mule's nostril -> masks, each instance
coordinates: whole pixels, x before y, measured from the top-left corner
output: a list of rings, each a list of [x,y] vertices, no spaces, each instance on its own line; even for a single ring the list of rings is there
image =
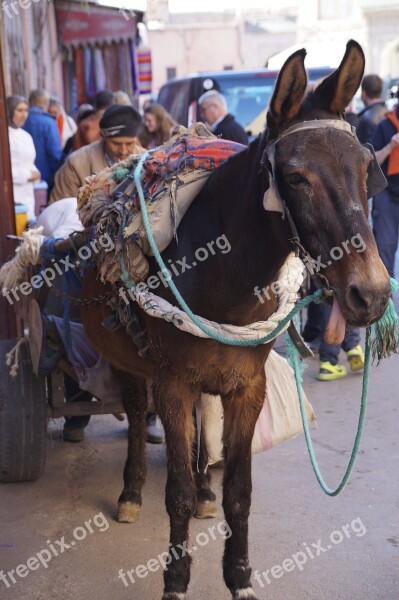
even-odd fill
[[[349,305],[354,309],[358,310],[367,311],[370,309],[372,302],[372,298],[370,293],[354,285],[349,287],[347,294],[347,300]]]

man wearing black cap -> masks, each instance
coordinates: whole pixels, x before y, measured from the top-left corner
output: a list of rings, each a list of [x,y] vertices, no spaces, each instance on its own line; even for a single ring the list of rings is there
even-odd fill
[[[112,105],[105,112],[100,121],[100,128],[102,139],[81,148],[70,154],[63,166],[58,170],[55,176],[55,183],[50,199],[50,203],[66,198],[77,197],[79,188],[83,186],[87,177],[103,170],[116,162],[127,159],[130,154],[143,154],[147,151],[139,144],[137,135],[142,125],[142,119],[138,111],[131,106],[123,105]],[[75,442],[82,441],[84,437],[84,428],[87,424],[90,417],[82,416],[68,417],[64,426],[63,437],[65,441]],[[148,413],[146,420],[146,439],[152,443],[163,443],[163,431],[158,427],[155,413]],[[79,386],[66,376],[65,385],[68,397],[76,395],[79,391]],[[90,392],[80,392],[79,400],[90,400],[91,396]]]
[[[132,106],[122,105],[112,105],[105,112],[100,122],[100,128],[102,139],[86,146],[72,153],[61,168],[56,173],[54,187],[51,194],[50,203],[69,197],[77,197],[79,188],[84,185],[86,177],[103,170],[118,161],[126,159],[130,154],[141,154],[146,151],[140,146],[137,136],[142,124],[141,115]]]

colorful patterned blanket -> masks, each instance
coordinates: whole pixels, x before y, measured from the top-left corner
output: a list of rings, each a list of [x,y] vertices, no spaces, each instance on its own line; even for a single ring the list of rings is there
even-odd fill
[[[212,171],[225,162],[231,155],[243,150],[246,146],[233,142],[217,138],[200,122],[188,129],[182,128],[167,142],[153,151],[144,162],[142,173],[142,183],[151,227],[155,240],[160,251],[164,250],[177,233],[178,226],[191,203],[201,190]],[[152,255],[144,228],[138,196],[133,178],[134,171],[141,156],[132,156],[126,160],[88,178],[78,197],[78,211],[80,219],[85,227],[96,225],[96,237],[108,233],[116,244],[113,252],[99,253],[98,258],[100,276],[103,281],[115,282],[120,278],[119,256],[122,251],[126,267],[131,278],[136,281],[141,281],[147,276],[149,268],[146,255]]]

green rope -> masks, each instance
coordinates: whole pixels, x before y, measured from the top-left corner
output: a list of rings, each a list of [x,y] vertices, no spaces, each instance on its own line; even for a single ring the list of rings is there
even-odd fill
[[[335,489],[329,488],[322,477],[317,461],[314,450],[307,419],[303,392],[300,362],[300,357],[295,347],[290,339],[287,339],[287,348],[289,356],[289,360],[294,369],[294,373],[299,399],[301,415],[306,443],[313,470],[322,489],[326,494],[332,497],[338,495],[344,488],[351,474],[359,448],[364,426],[367,404],[367,398],[369,379],[370,357],[370,350],[371,346],[370,341],[371,330],[368,326],[366,330],[365,359],[362,387],[361,403],[359,416],[357,430],[349,462],[343,477],[341,481]]]

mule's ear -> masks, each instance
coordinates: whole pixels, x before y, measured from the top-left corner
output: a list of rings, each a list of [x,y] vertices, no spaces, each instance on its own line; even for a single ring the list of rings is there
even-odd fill
[[[298,112],[306,90],[307,84],[307,76],[304,65],[304,61],[306,54],[306,50],[302,49],[297,51],[288,58],[284,64],[279,74],[269,108],[267,115],[267,124],[269,128],[282,122],[290,120],[295,117]]]
[[[324,108],[338,114],[343,113],[345,109],[355,94],[362,80],[365,66],[365,59],[363,51],[360,45],[355,40],[350,40],[347,44],[345,54],[340,65],[337,70],[324,80],[316,89],[314,94]]]

